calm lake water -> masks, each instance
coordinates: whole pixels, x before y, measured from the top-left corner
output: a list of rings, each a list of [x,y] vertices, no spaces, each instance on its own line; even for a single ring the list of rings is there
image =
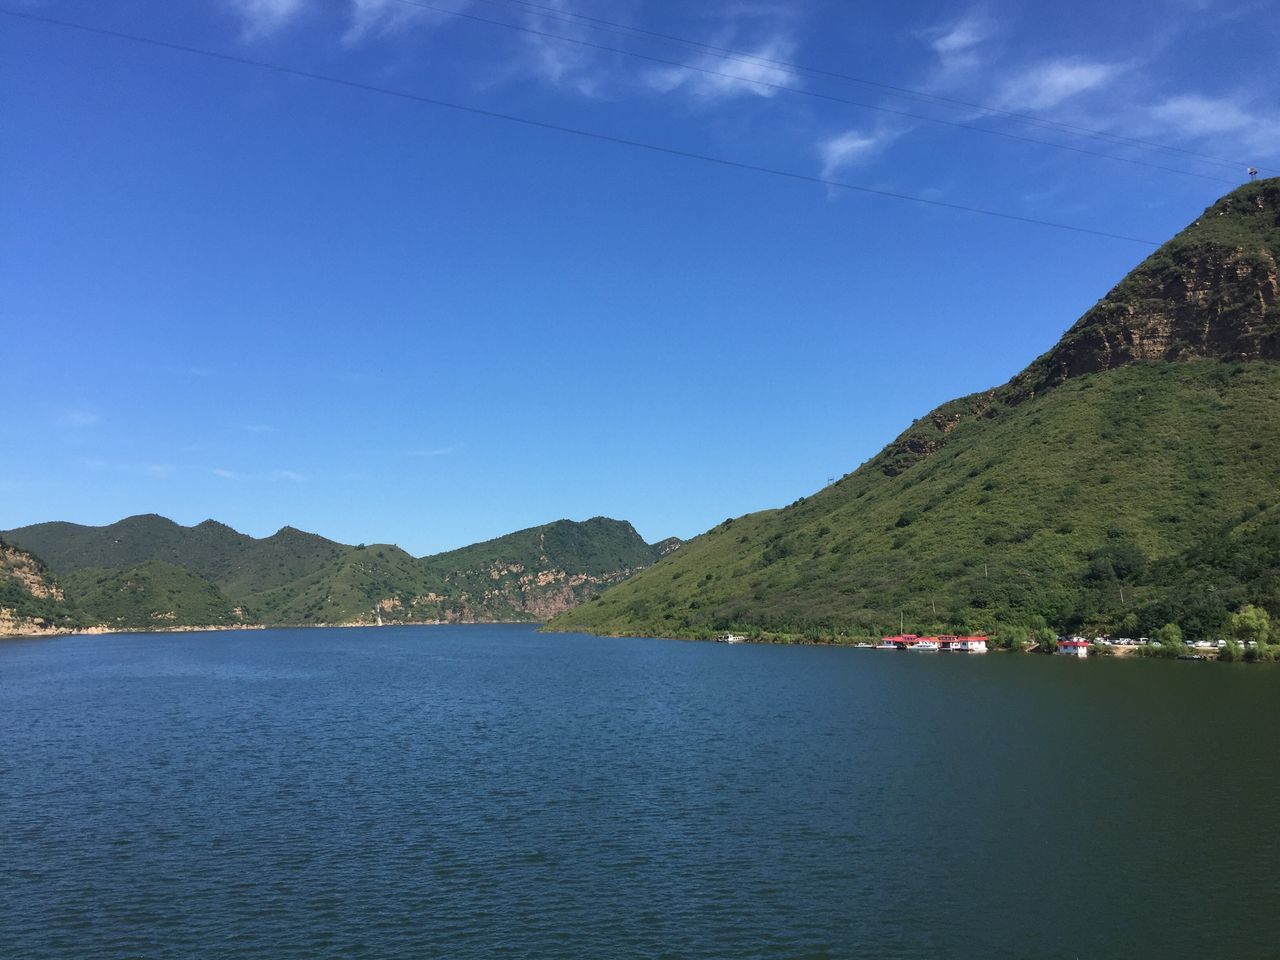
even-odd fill
[[[0,642],[0,956],[18,958],[434,958],[1248,958],[1279,954],[1280,669],[1192,663],[1080,662],[1060,658],[942,655],[541,635],[526,627],[482,626],[134,635]]]

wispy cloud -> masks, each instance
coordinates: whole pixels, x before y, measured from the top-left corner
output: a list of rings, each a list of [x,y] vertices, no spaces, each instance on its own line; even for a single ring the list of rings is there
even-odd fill
[[[74,409],[64,412],[59,418],[59,423],[64,426],[81,428],[94,426],[102,422],[102,416],[96,411],[85,409]]]
[[[307,4],[307,0],[229,0],[231,7],[242,20],[246,37],[251,38],[260,38],[273,33],[295,18]]]
[[[267,434],[276,432],[276,428],[273,425],[258,423],[243,425],[243,429],[248,432],[256,434]]]
[[[1003,107],[1016,110],[1042,110],[1054,108],[1081,94],[1102,89],[1127,69],[1123,65],[1094,60],[1083,57],[1071,57],[1045,60],[1025,68],[1003,83],[998,102]]]
[[[1150,110],[1147,119],[1157,133],[1184,141],[1194,141],[1212,137],[1219,142],[1235,142],[1241,149],[1251,151],[1256,156],[1249,158],[1263,161],[1280,153],[1280,110],[1259,108],[1242,96],[1208,96],[1197,94],[1182,94],[1167,98]]]
[[[571,41],[591,39],[587,23],[578,24],[559,15],[575,13],[569,0],[545,0],[546,13],[526,8],[524,20],[529,28],[552,36],[530,33],[522,35],[522,58],[515,72],[529,75],[551,86],[587,97],[597,98],[605,95],[612,82],[613,64],[604,58],[602,52]],[[563,41],[555,37],[571,38]]]
[[[995,32],[991,22],[985,15],[977,11],[971,11],[959,19],[925,29],[920,35],[927,42],[938,58],[939,80],[953,81],[957,75],[971,72],[982,65],[983,60],[977,49]]]
[[[288,469],[276,469],[261,473],[245,472],[222,467],[216,467],[209,470],[211,474],[223,479],[237,481],[256,481],[301,483],[307,480],[306,476],[296,471]]]
[[[415,6],[392,0],[351,0],[350,24],[343,36],[343,42],[350,46],[375,37],[383,37],[404,32],[409,29],[431,23],[437,23],[446,19],[446,14],[434,12],[425,6]],[[470,4],[464,0],[455,0],[450,5],[451,10],[459,11],[467,8]]]
[[[852,167],[873,157],[897,138],[898,134],[885,131],[864,131],[852,129],[818,142],[817,149],[822,162],[822,176],[826,179],[831,179]]]
[[[679,90],[687,93],[701,101],[717,101],[744,95],[771,97],[780,92],[779,87],[798,87],[801,83],[795,72],[782,64],[795,57],[796,43],[785,35],[776,35],[745,51],[738,58],[726,59],[710,55],[699,57],[688,67],[665,67],[648,71],[643,78],[650,88],[661,93],[668,93]]]
[[[155,462],[120,462],[110,461],[98,458],[91,458],[83,461],[87,468],[97,471],[150,476],[163,479],[168,477],[185,468],[171,463]]]
[[[453,453],[458,449],[457,445],[451,445],[442,447],[433,448],[415,449],[406,451],[406,456],[417,458],[426,458],[447,456]]]
[[[1258,124],[1258,118],[1240,103],[1224,97],[1208,97],[1194,94],[1176,96],[1166,99],[1151,111],[1152,117],[1158,122],[1174,128],[1187,136],[1192,137],[1242,131]]]

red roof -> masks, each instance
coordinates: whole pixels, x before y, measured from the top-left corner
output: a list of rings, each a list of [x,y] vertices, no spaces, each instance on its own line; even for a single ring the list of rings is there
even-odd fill
[[[882,638],[882,643],[888,642],[912,644],[925,641],[948,644],[980,642],[987,643],[989,639],[985,636],[968,636],[964,637],[951,635],[931,636],[904,635],[887,636]]]

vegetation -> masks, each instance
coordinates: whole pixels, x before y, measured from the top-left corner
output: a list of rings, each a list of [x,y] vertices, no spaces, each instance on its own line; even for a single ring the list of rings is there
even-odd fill
[[[51,572],[35,557],[0,539],[0,631],[21,625],[67,629],[88,625],[88,621],[71,605],[66,602],[63,589]]]
[[[308,624],[372,621],[378,616],[388,622],[545,619],[626,578],[680,544],[675,540],[649,546],[628,523],[598,517],[581,523],[559,521],[444,554],[417,559],[395,546],[384,544],[347,546],[287,527],[270,537],[255,540],[211,519],[189,529],[157,515],[132,517],[102,528],[50,522],[11,531],[12,540],[51,559],[51,566],[65,577],[69,599],[81,620],[135,628],[251,622]],[[33,598],[23,594],[24,609],[32,608]]]
[[[1280,481],[1280,310],[1274,294],[1280,238],[1280,179],[1247,185],[1224,199],[1132,273],[1065,335],[1060,344],[1002,387],[945,404],[913,425],[872,460],[820,492],[783,508],[725,521],[644,573],[552,622],[555,629],[693,636],[717,630],[792,636],[869,636],[896,631],[901,617],[912,632],[988,631],[1004,647],[1028,646],[1045,630],[1148,635],[1172,623],[1185,635],[1169,645],[1220,636],[1244,604],[1280,617],[1280,515],[1273,503]]]
[[[232,625],[242,622],[226,598],[211,584],[192,572],[163,561],[154,560],[123,571],[82,569],[67,577],[68,595],[74,598],[81,611],[94,622],[112,627],[140,629],[163,627]]]

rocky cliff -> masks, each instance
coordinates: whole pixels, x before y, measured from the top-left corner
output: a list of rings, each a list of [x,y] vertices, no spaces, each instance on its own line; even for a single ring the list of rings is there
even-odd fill
[[[67,603],[63,588],[39,559],[0,539],[0,636],[57,632],[81,625],[81,621]]]
[[[1071,378],[1144,361],[1179,361],[1200,358],[1239,360],[1280,359],[1280,177],[1245,185],[1220,200],[1132,272],[1068,330],[1057,345],[1011,382],[1010,399],[1024,399]]]

